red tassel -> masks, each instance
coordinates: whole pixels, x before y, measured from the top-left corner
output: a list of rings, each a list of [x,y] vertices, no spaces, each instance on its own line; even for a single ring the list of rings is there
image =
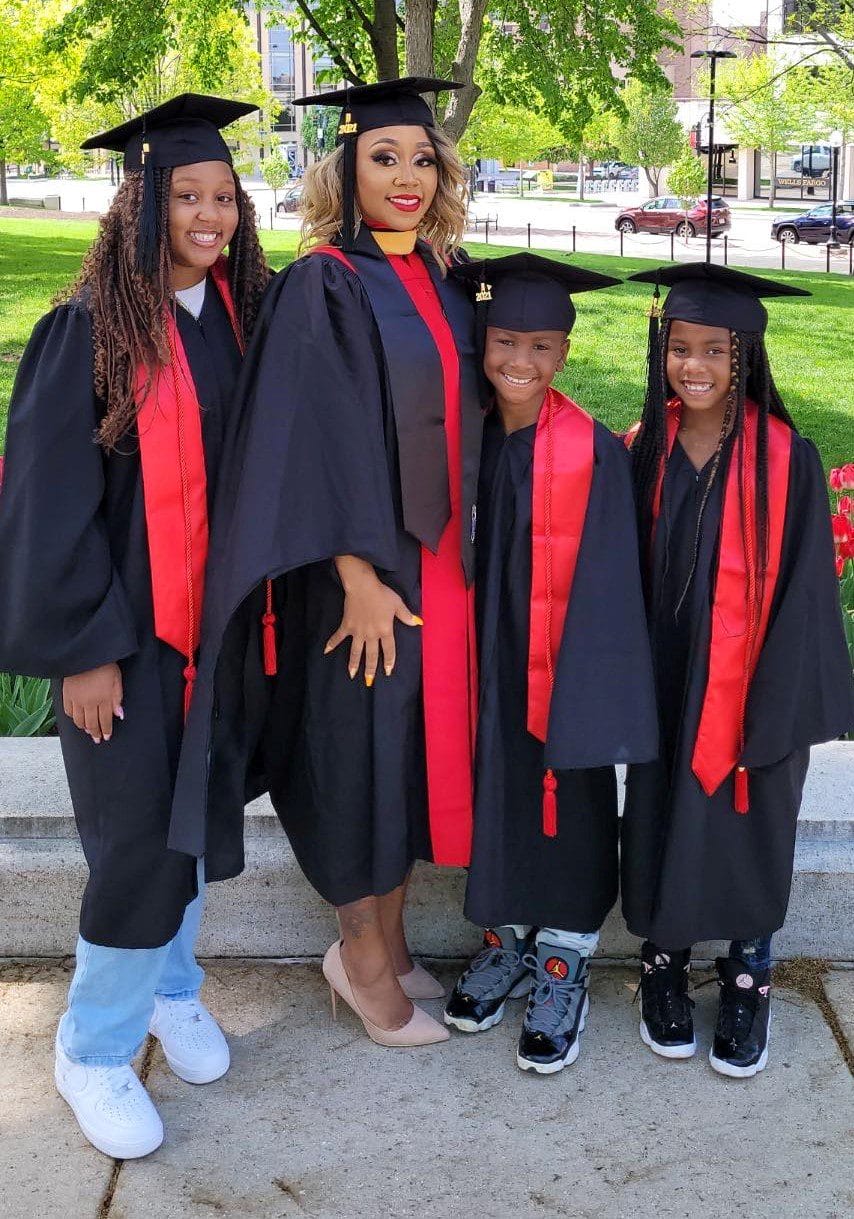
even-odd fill
[[[184,719],[186,720],[191,704],[195,680],[197,673],[196,666],[191,662],[183,669],[183,675],[185,680],[184,701]]]
[[[543,835],[550,837],[557,837],[557,805],[556,794],[558,783],[552,770],[548,768],[543,779],[543,807],[542,811],[543,821]]]
[[[745,814],[749,812],[748,772],[744,766],[737,766],[734,773],[734,810],[740,814]]]
[[[272,587],[272,581],[266,580],[266,608],[261,620],[262,622],[264,670],[266,676],[275,676],[278,670],[276,637],[275,633],[276,615],[273,610]]]

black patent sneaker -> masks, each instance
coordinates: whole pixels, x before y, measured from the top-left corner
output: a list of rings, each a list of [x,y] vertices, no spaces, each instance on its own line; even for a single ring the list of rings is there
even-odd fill
[[[642,961],[640,985],[641,1005],[640,1035],[643,1042],[655,1053],[665,1058],[682,1059],[692,1057],[696,1051],[692,1011],[694,1004],[687,994],[689,979],[691,950],[664,951],[647,941],[642,945]]]
[[[709,1061],[714,1070],[723,1075],[735,1078],[751,1077],[765,1068],[767,1063],[770,1008],[770,969],[754,969],[739,958],[720,957],[716,961],[720,991],[718,1015],[713,1043],[709,1055]]]
[[[584,1028],[589,1005],[588,993],[589,957],[543,939],[536,945],[536,954],[524,958],[534,974],[517,1052],[517,1065],[522,1069],[544,1074],[554,1073],[575,1062],[580,1052],[580,1034]]]
[[[510,998],[524,997],[530,989],[530,974],[522,958],[533,944],[534,932],[519,940],[511,926],[485,930],[482,949],[472,960],[457,982],[445,1006],[444,1023],[464,1032],[479,1032],[497,1025],[504,1016],[506,1001]]]

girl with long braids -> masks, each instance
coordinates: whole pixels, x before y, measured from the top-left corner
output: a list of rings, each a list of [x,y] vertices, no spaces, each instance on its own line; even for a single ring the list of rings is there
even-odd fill
[[[159,1038],[171,1069],[190,1083],[208,1083],[228,1070],[229,1050],[221,1031],[197,996],[204,975],[193,957],[205,882],[230,872],[217,855],[214,835],[204,861],[167,849],[166,835],[185,715],[192,696],[207,551],[209,501],[213,497],[244,336],[250,331],[269,274],[257,240],[252,204],[241,188],[219,129],[256,107],[223,99],[183,95],[83,145],[124,151],[126,175],[76,282],[37,325],[21,363],[11,404],[5,481],[0,502],[0,669],[51,678],[61,745],[79,833],[90,872],[83,900],[74,979],[56,1038],[56,1083],[90,1142],[110,1157],[144,1156],[163,1141],[162,1120],[130,1064],[149,1030]]]
[[[655,302],[651,319],[647,398],[631,444],[641,544],[647,558],[647,593],[662,741],[657,762],[630,767],[622,836],[622,905],[630,931],[642,937],[640,1037],[651,1050],[664,1058],[688,1058],[696,1049],[688,981],[692,946],[700,940],[730,940],[728,956],[718,958],[719,1006],[709,1062],[721,1074],[736,1078],[754,1075],[767,1065],[771,937],[784,923],[792,879],[796,824],[811,745],[835,738],[854,724],[852,685],[842,626],[824,476],[816,448],[797,432],[772,379],[764,337],[768,317],[760,297],[809,295],[797,288],[714,265],[689,264],[631,277],[670,287],[660,327]]]

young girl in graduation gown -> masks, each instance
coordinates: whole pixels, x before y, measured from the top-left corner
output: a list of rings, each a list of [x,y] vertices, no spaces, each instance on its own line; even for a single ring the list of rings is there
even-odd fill
[[[209,772],[226,746],[214,706],[224,709],[223,682],[230,664],[229,625],[236,609],[259,581],[275,576],[264,619],[272,702],[261,747],[270,793],[304,873],[323,898],[337,908],[342,938],[327,951],[323,969],[333,991],[355,1009],[373,1040],[393,1046],[445,1040],[448,1032],[410,1000],[442,994],[442,988],[410,960],[403,931],[402,908],[410,867],[418,857],[451,864],[468,863],[471,829],[474,657],[472,580],[474,511],[481,428],[471,306],[463,287],[445,275],[464,228],[464,174],[422,95],[451,85],[410,78],[300,100],[342,107],[337,151],[308,171],[303,199],[305,231],[311,250],[271,284],[246,362],[246,392],[234,452],[217,513],[220,560],[210,588],[202,658],[173,812],[172,844],[197,853],[203,849],[205,792],[215,791]]]
[[[784,923],[792,877],[796,823],[811,745],[843,734],[854,723],[850,667],[844,642],[824,475],[814,444],[798,434],[772,379],[764,341],[767,313],[760,298],[808,294],[798,289],[717,266],[693,263],[632,277],[670,286],[661,325],[652,317],[647,401],[632,448],[643,552],[648,562],[648,601],[662,738],[659,760],[630,770],[622,840],[622,903],[629,930],[643,937],[640,1036],[655,1053],[668,1058],[689,1058],[696,1046],[687,984],[692,944],[702,940],[730,939],[729,955],[716,959],[721,1001],[709,1059],[715,1071],[731,1077],[752,1076],[767,1063],[771,936]]]
[[[502,1020],[508,997],[529,995],[516,1057],[520,1068],[547,1074],[576,1061],[586,1014],[589,961],[618,888],[616,763],[652,759],[657,745],[654,693],[639,566],[629,460],[623,443],[550,384],[565,361],[576,312],[570,294],[604,288],[620,282],[576,266],[524,253],[461,268],[455,273],[474,284],[485,320],[484,369],[495,403],[486,425],[480,477],[476,582],[480,688],[474,838],[465,907],[468,918],[486,928],[483,947],[460,978],[445,1008],[445,1022],[467,1033],[488,1029]]]
[[[208,503],[214,491],[243,338],[252,324],[268,275],[255,230],[253,207],[236,179],[220,128],[257,107],[216,98],[185,94],[83,145],[124,152],[126,174],[74,286],[37,326],[21,362],[10,409],[5,483],[0,498],[0,668],[52,678],[59,733],[77,823],[90,872],[82,904],[76,969],[56,1041],[56,1083],[90,1141],[107,1155],[125,1158],[147,1154],[163,1141],[161,1119],[129,1064],[150,1029],[160,1040],[171,1068],[188,1082],[206,1083],[228,1070],[228,1047],[217,1025],[197,997],[203,974],[192,953],[201,914],[203,870],[192,857],[167,849],[166,837],[185,712],[191,696],[205,571]]]

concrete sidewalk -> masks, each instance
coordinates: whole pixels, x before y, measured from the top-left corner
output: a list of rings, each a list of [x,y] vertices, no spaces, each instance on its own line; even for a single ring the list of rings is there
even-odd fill
[[[753,1081],[728,1081],[711,1072],[705,1054],[714,1018],[716,987],[696,991],[699,1053],[691,1062],[664,1062],[641,1047],[632,1000],[634,972],[604,965],[594,970],[589,1021],[579,1062],[554,1077],[524,1076],[513,1063],[522,1005],[515,1003],[501,1027],[476,1037],[456,1035],[444,1046],[399,1052],[373,1046],[346,1008],[333,1024],[318,963],[211,962],[204,997],[227,1031],[234,1058],[226,1078],[201,1089],[174,1078],[154,1042],[144,1051],[142,1067],[167,1129],[166,1144],[147,1160],[114,1164],[88,1146],[52,1085],[52,1039],[69,980],[67,962],[0,965],[0,1213],[7,1219],[166,1219],[221,1217],[348,1219],[544,1216],[715,1219],[736,1215],[759,1219],[841,1219],[854,1213],[854,1085],[837,1038],[854,1037],[854,971],[834,970],[827,976],[820,1006],[795,991],[776,991],[769,1068]],[[437,970],[450,985],[457,967],[443,962]]]

